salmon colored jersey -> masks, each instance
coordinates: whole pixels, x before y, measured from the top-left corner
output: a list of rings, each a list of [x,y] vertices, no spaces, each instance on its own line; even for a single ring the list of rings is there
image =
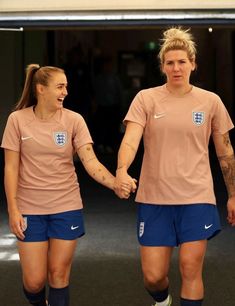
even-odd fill
[[[78,181],[73,162],[73,154],[82,146],[92,142],[91,137],[86,124],[82,116],[67,109],[58,110],[54,116],[48,120],[41,120],[36,117],[32,107],[29,107],[24,109],[11,113],[8,119],[1,146],[5,149],[15,151],[20,153],[20,164],[18,181],[17,202],[19,209],[22,214],[50,214],[79,209],[83,207],[82,203]]]
[[[166,85],[140,91],[134,99],[123,122],[131,121],[140,124],[144,129],[143,137],[144,145],[144,153],[136,201],[143,203],[156,204],[183,204],[206,203],[215,204],[215,197],[213,187],[213,181],[210,168],[208,148],[210,136],[215,133],[223,134],[234,127],[232,122],[226,109],[219,97],[215,94],[199,88],[193,87],[191,91],[182,97],[175,97],[167,90]]]

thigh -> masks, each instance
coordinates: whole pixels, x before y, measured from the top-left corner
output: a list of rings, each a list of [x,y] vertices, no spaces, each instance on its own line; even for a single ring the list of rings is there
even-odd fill
[[[48,243],[47,241],[37,242],[26,242],[18,241],[18,247],[23,277],[24,282],[28,284],[38,284],[45,282],[47,277],[47,261]]]
[[[77,244],[77,240],[70,240],[54,239],[50,239],[49,243],[48,262],[50,267],[55,266],[68,266],[71,264],[73,257]]]
[[[180,245],[179,256],[179,260],[181,272],[184,269],[188,269],[197,271],[201,273],[205,256],[207,247],[207,240],[199,240],[201,241],[197,241],[187,242]]]
[[[140,249],[141,259],[142,269],[145,276],[148,275],[153,275],[153,277],[160,278],[164,277],[168,275],[169,268],[171,257],[173,251],[173,247],[155,247],[141,246]]]
[[[66,240],[54,239],[50,239],[49,243],[48,262],[48,274],[49,282],[51,286],[57,287],[59,285],[56,283],[58,280],[58,275],[59,277],[59,281],[61,280],[61,276],[66,285],[69,282],[70,272],[73,258],[77,244],[77,240]]]

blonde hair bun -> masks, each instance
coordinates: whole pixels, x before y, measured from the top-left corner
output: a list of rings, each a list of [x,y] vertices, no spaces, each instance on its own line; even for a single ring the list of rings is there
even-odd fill
[[[196,45],[193,36],[190,32],[190,29],[183,29],[180,27],[173,27],[163,32],[163,38],[160,40],[161,44],[159,55],[159,57],[161,64],[164,63],[164,57],[165,53],[171,50],[182,50],[186,51],[190,60],[191,61],[195,60],[196,52]]]

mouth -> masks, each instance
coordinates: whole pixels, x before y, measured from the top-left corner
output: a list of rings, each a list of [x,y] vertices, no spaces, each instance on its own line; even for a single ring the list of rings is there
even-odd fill
[[[182,77],[181,75],[177,75],[173,76],[173,78],[178,79]]]
[[[182,76],[173,76],[172,80],[176,82],[181,82],[183,80]]]
[[[61,104],[62,102],[63,104],[64,98],[58,98],[58,100]]]

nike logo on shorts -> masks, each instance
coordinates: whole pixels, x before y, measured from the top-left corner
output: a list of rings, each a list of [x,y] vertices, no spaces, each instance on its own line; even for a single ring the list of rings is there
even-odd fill
[[[72,224],[71,229],[72,230],[74,230],[79,228],[79,226],[73,226]]]
[[[204,229],[205,227],[205,231],[206,230],[213,226],[213,224],[209,224],[211,225],[205,225]]]

